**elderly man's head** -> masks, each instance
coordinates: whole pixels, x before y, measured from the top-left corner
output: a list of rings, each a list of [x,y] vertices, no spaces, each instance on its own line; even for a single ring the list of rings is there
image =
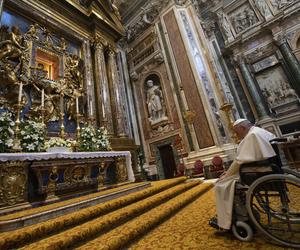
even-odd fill
[[[248,133],[250,129],[253,125],[251,122],[246,119],[238,119],[235,123],[234,121],[233,128],[234,132],[236,133],[239,138],[239,139],[243,139]]]

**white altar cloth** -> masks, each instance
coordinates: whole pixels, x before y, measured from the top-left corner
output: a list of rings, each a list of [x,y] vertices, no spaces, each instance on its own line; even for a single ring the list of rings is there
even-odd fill
[[[133,172],[131,159],[131,155],[129,151],[100,151],[98,152],[53,152],[31,153],[0,153],[0,162],[13,161],[31,161],[35,160],[37,161],[41,160],[58,159],[83,159],[92,158],[111,157],[115,157],[124,156],[126,160],[126,163],[128,178],[129,181],[134,182],[135,180],[134,174]]]

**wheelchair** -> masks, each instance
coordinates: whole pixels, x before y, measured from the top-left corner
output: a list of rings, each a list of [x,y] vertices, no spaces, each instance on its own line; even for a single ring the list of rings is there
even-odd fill
[[[278,145],[283,139],[277,139],[271,140],[271,144],[276,153],[275,157],[262,161],[243,164],[240,167],[240,181],[236,183],[232,219],[232,231],[235,237],[242,241],[252,241],[256,229],[273,242],[287,247],[300,248],[300,173],[287,168],[283,168],[280,157]]]

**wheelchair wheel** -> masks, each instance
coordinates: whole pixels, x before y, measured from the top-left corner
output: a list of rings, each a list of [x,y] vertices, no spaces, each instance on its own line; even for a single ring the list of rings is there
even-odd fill
[[[245,222],[241,221],[236,221],[232,226],[232,231],[234,236],[241,241],[246,242],[248,242],[252,240],[253,238],[253,231],[250,225]]]
[[[274,174],[265,176],[258,179],[250,186],[246,196],[246,206],[249,217],[255,226],[265,235],[275,242],[288,247],[300,248],[300,179],[291,175]]]

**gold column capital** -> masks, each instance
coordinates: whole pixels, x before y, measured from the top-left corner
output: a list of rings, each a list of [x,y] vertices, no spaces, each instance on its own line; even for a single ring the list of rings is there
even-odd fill
[[[92,43],[95,48],[98,48],[102,50],[103,49],[107,46],[107,41],[104,39],[105,38],[99,35],[97,35],[93,38]]]
[[[117,51],[116,47],[110,44],[109,43],[107,48],[108,50],[108,55],[111,56],[116,56],[114,55],[118,52]]]

